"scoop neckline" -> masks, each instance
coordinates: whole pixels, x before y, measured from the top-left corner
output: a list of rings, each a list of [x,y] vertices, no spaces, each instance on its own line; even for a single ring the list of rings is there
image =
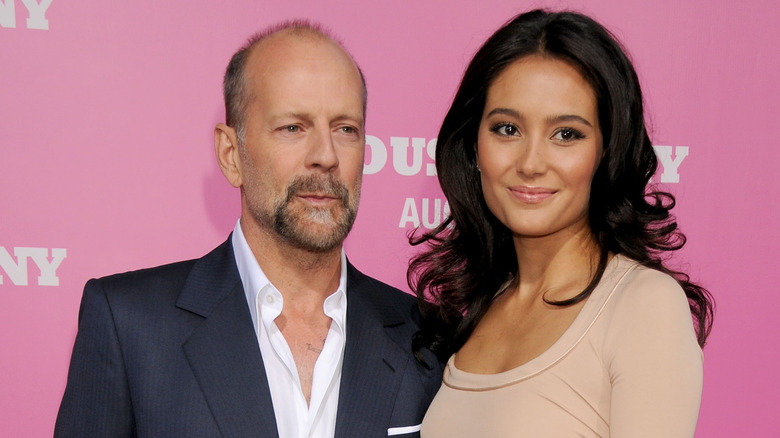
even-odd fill
[[[621,255],[617,255],[608,263],[601,281],[589,297],[572,323],[552,346],[533,359],[507,371],[491,374],[478,374],[460,370],[454,365],[455,353],[448,360],[443,379],[444,384],[454,389],[481,391],[497,389],[529,379],[551,367],[561,360],[578,345],[596,321],[622,278],[635,267],[637,263]]]

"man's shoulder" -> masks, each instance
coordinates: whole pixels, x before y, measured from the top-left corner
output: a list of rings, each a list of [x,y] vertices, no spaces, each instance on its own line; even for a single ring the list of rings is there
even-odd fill
[[[220,264],[233,263],[232,249],[227,241],[203,257],[169,263],[157,266],[134,270],[91,279],[87,283],[85,290],[98,289],[114,295],[131,294],[144,294],[155,291],[159,294],[163,291],[179,292],[189,279],[199,271],[202,275],[218,275],[223,271]]]
[[[164,282],[178,281],[183,278],[186,278],[192,268],[199,259],[191,259],[161,265],[118,273],[90,280],[90,283],[98,283],[104,287],[120,287],[126,285],[132,285],[138,287],[142,287],[149,284]]]
[[[364,293],[372,298],[383,299],[391,303],[407,307],[415,302],[415,297],[395,287],[385,283],[358,270],[351,262],[348,266],[347,279],[348,277],[348,287],[354,288]]]
[[[361,272],[350,263],[347,271],[348,284],[347,289],[348,307],[353,307],[357,302],[363,312],[370,309],[376,317],[388,324],[396,322],[412,322],[416,325],[419,319],[419,314],[417,310],[416,298],[409,294]]]

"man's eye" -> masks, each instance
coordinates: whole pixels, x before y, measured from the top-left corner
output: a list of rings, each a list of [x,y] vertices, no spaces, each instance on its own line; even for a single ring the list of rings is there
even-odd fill
[[[299,132],[300,128],[296,125],[291,125],[283,127],[284,131],[291,133]]]

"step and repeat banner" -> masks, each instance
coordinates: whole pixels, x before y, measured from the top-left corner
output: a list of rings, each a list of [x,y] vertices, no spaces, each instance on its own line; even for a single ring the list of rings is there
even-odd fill
[[[661,165],[654,180],[679,198],[676,215],[689,243],[670,260],[712,291],[718,306],[712,338],[705,349],[705,385],[697,437],[770,436],[779,429],[780,384],[775,369],[780,360],[780,307],[778,263],[780,256],[780,149],[774,136],[780,117],[780,58],[778,51],[780,9],[773,1],[617,0],[562,1],[492,0],[455,2],[442,0],[394,1],[215,0],[201,1],[0,0],[0,437],[50,437],[64,387],[83,285],[89,278],[200,256],[227,238],[239,214],[239,194],[222,177],[213,155],[213,127],[224,120],[221,92],[222,74],[231,54],[254,32],[283,19],[306,18],[323,24],[342,40],[364,70],[368,83],[367,146],[363,192],[358,219],[345,247],[351,260],[364,271],[406,291],[405,270],[413,251],[406,236],[414,227],[431,228],[448,215],[448,205],[438,189],[434,165],[437,132],[465,66],[477,47],[508,18],[530,8],[572,9],[589,14],[613,31],[629,50],[643,84],[651,133]]]

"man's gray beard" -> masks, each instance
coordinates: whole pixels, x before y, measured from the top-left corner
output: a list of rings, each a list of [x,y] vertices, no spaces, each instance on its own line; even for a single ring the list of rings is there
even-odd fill
[[[354,197],[354,202],[350,202],[349,192],[345,185],[333,176],[321,177],[311,175],[294,179],[287,189],[286,197],[282,200],[276,202],[274,207],[273,226],[275,231],[295,247],[312,252],[327,252],[336,248],[341,245],[351,229],[356,217],[359,197],[360,186],[358,183]],[[323,193],[341,200],[341,214],[334,218],[333,211],[329,208],[307,208],[303,212],[292,210],[291,204],[295,197],[301,192],[306,193]],[[314,232],[305,225],[310,222],[322,224],[333,224],[329,230],[322,232]]]

